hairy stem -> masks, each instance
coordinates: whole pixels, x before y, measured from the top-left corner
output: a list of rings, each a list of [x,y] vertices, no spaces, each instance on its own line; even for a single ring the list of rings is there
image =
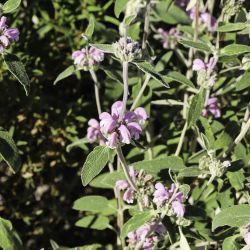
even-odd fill
[[[95,95],[96,104],[99,116],[102,113],[101,108],[100,100],[99,89],[99,84],[96,73],[95,72],[93,69],[90,69],[89,71],[91,75],[92,79],[94,83]]]
[[[122,99],[123,104],[119,119],[121,121],[123,119],[126,109],[127,102],[128,98],[128,62],[123,62],[123,89],[124,87],[123,94],[123,101]]]
[[[133,189],[133,190],[137,190],[136,186],[134,182],[129,173],[129,168],[127,164],[121,148],[119,145],[117,148],[117,154],[122,164],[121,164],[126,178],[128,182]]]

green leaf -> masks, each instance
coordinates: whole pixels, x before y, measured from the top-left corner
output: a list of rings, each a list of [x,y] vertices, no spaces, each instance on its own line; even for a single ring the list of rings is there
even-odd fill
[[[202,175],[202,171],[197,167],[188,167],[186,168],[181,170],[178,175],[178,178],[185,177],[196,177],[200,175],[201,173]]]
[[[80,211],[88,211],[96,213],[100,212],[104,209],[103,208],[108,206],[108,200],[106,197],[100,196],[91,195],[89,196],[85,196],[81,198],[78,199],[74,202],[73,209]]]
[[[165,76],[169,78],[170,78],[170,79],[185,85],[192,88],[195,88],[194,84],[182,74],[178,72],[174,71],[170,72]]]
[[[26,95],[28,95],[30,90],[30,82],[29,78],[27,74],[24,66],[17,56],[16,56],[12,54],[5,54],[4,56],[4,60],[6,64],[8,69],[12,74],[21,84],[23,86],[26,93]]]
[[[250,46],[239,44],[232,44],[230,45],[229,45],[221,49],[220,54],[222,56],[234,56],[239,55],[245,53],[250,53]]]
[[[115,187],[116,181],[126,179],[124,174],[123,171],[115,171],[111,173],[104,173],[99,175],[94,179],[91,181],[90,186],[97,188],[103,188],[112,189]]]
[[[195,42],[191,40],[180,40],[179,43],[187,47],[196,49],[200,51],[207,52],[205,53],[211,52],[211,50],[209,46],[205,43],[200,41],[199,42]]]
[[[83,186],[86,186],[94,177],[98,175],[112,157],[114,150],[104,146],[98,146],[88,155],[81,172],[81,177]]]
[[[188,127],[194,125],[199,118],[203,109],[204,105],[204,101],[205,97],[204,93],[205,91],[204,89],[200,89],[199,93],[192,98],[192,99],[188,113],[187,119]]]
[[[212,222],[212,230],[214,231],[216,228],[227,225],[227,226],[234,227],[241,227],[245,225],[250,222],[250,205],[249,205],[243,204],[245,205],[236,205],[225,209],[215,216]]]
[[[242,30],[248,26],[250,25],[246,23],[228,23],[224,25],[218,27],[217,30],[219,32],[230,32],[235,31]]]
[[[93,16],[91,14],[89,21],[89,23],[85,32],[85,35],[89,38],[91,38],[94,32],[95,22],[95,20]]]
[[[165,87],[169,88],[169,87],[168,83],[163,75],[159,74],[149,62],[143,61],[145,62],[131,62],[135,65],[142,71],[145,73],[149,74],[150,76],[161,84]]]
[[[191,249],[186,238],[181,229],[182,228],[179,228],[180,236],[180,249],[191,250]]]
[[[190,0],[186,8],[186,12],[187,11],[191,10],[194,6],[195,8],[195,6],[197,2],[197,0]]]
[[[236,90],[239,91],[243,90],[250,87],[250,80],[249,82],[250,76],[250,71],[246,71],[240,79],[240,80],[236,82]]]
[[[2,8],[3,13],[10,13],[14,11],[18,8],[21,3],[21,0],[9,0],[6,2],[5,3]]]
[[[130,26],[130,25],[136,17],[136,15],[131,15],[127,17],[126,17],[125,21],[124,21],[126,25],[126,26]]]
[[[68,77],[74,73],[75,71],[75,67],[72,65],[71,65],[58,75],[56,79],[53,84],[56,85],[56,83],[57,83],[62,80]]]
[[[231,185],[234,189],[238,191],[244,189],[244,185],[245,177],[244,172],[241,168],[239,171],[233,172],[228,171],[226,174],[226,175],[228,178]]]
[[[153,217],[153,215],[151,211],[143,211],[145,212],[141,212],[137,214],[136,214],[127,221],[122,228],[121,235],[122,238],[125,238],[128,234],[129,232],[133,232],[146,223]]]
[[[87,138],[84,138],[77,140],[72,143],[68,145],[67,144],[66,151],[69,152],[74,148],[77,147],[84,148],[81,146],[83,146],[87,143],[89,142]]]
[[[167,169],[170,169],[174,171],[181,171],[181,170],[186,168],[181,158],[176,156],[167,156],[162,158],[150,160],[145,160],[133,163],[134,168],[138,171],[141,169],[145,170],[148,174],[151,174],[155,176],[160,173],[160,171]]]
[[[228,237],[223,241],[222,247],[222,250],[239,250],[240,248],[239,244],[235,241],[239,236],[240,238],[240,235],[236,235]]]
[[[108,217],[100,215],[98,216],[92,215],[88,215],[90,216],[85,216],[85,217],[77,221],[75,225],[79,227],[88,228],[99,230],[103,230],[109,227],[109,221]]]
[[[120,14],[125,7],[128,1],[129,0],[116,0],[115,3],[114,9],[115,15],[118,19],[120,15]]]
[[[91,44],[89,45],[100,50],[104,52],[105,53],[112,53],[113,55],[114,51],[113,45],[109,44]]]
[[[21,166],[21,160],[19,155],[18,150],[13,140],[7,131],[1,130],[0,131],[0,154],[1,156],[8,165],[13,171],[14,173],[18,171]]]
[[[23,249],[21,240],[20,239],[16,232],[14,230],[10,221],[4,219],[0,217],[0,247],[4,250],[19,250]]]

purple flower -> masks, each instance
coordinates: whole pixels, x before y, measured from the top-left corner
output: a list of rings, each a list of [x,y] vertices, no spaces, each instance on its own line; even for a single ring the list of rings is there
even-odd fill
[[[105,143],[105,139],[102,135],[102,134],[100,130],[100,126],[99,122],[95,119],[90,119],[88,122],[89,128],[88,126],[87,133],[87,138],[90,143],[92,143],[96,141],[99,141],[100,145],[106,144]]]
[[[176,46],[178,38],[180,37],[180,33],[175,27],[173,28],[172,28],[168,31],[166,31],[161,28],[158,29],[158,33],[160,36],[161,42],[162,40],[163,48],[169,49],[167,48],[174,48]]]
[[[7,18],[4,16],[3,15],[0,19],[0,52],[3,52],[12,42],[20,40],[19,39],[19,30],[16,28],[8,28],[7,23],[6,25]]]
[[[177,200],[172,202],[172,207],[177,217],[183,217],[185,212],[185,209],[183,205],[180,201]]]
[[[4,33],[4,35],[10,39],[12,41],[18,41],[19,39],[19,34],[20,34],[18,29],[16,28],[8,28],[10,29],[6,29]]]
[[[203,109],[202,114],[205,118],[206,117],[210,115],[215,116],[213,117],[217,118],[221,117],[221,112],[218,105],[218,99],[215,97],[211,97],[210,99],[209,97],[206,108]]]
[[[116,188],[120,189],[118,190],[123,190],[123,191],[129,187],[129,185],[127,181],[125,180],[118,180],[116,183]]]
[[[175,4],[179,7],[183,9],[185,9],[189,1],[190,0],[175,0]]]
[[[162,184],[158,182],[155,186],[156,190],[153,194],[154,197],[153,202],[156,203],[157,206],[161,206],[165,201],[169,199],[169,193],[166,188]]]
[[[117,101],[112,105],[111,110],[111,114],[107,112],[101,113],[99,117],[100,119],[100,129],[103,135],[107,140],[107,145],[114,148],[120,143],[126,144],[130,144],[132,139],[137,140],[142,132],[141,124],[143,124],[147,118],[147,114],[143,108],[137,108],[134,113],[130,111],[125,113],[124,117],[120,122],[119,118],[122,107],[122,101]],[[109,141],[112,140],[112,142]]]
[[[250,245],[250,223],[249,223],[243,227],[242,232],[244,240],[247,245]]]
[[[217,21],[215,17],[210,15],[209,13],[203,12],[205,13],[201,13],[200,18],[202,23],[207,27],[208,31],[213,32],[216,30],[217,26]]]
[[[134,197],[135,199],[134,195],[134,191],[130,186],[125,192],[123,196],[123,200],[130,204],[134,202]]]
[[[127,236],[128,238],[129,247],[132,249],[134,249],[139,242],[141,242],[141,240],[145,240],[143,242],[142,249],[144,249],[153,250],[156,244],[159,242],[160,238],[161,237],[166,233],[166,229],[162,223],[161,222],[157,225],[156,226],[154,221],[147,223],[139,228],[134,232],[129,232]],[[149,233],[152,229],[153,228],[154,229],[149,235]]]
[[[80,50],[75,51],[72,55],[72,59],[74,60],[74,64],[83,69],[86,70],[93,67],[97,65],[102,61],[104,60],[104,53],[101,51],[95,48],[91,47],[90,49],[86,48],[84,48]]]
[[[196,59],[193,61],[193,65],[192,69],[195,71],[205,70],[206,68],[206,64],[200,59]]]

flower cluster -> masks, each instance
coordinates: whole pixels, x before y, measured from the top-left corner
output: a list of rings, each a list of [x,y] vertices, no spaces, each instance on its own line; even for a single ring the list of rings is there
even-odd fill
[[[107,112],[101,113],[99,117],[100,119],[100,124],[97,120],[93,119],[89,120],[89,125],[87,137],[90,142],[98,141],[102,144],[106,144],[109,148],[116,148],[120,144],[130,144],[132,140],[138,140],[142,131],[142,126],[145,122],[147,118],[146,111],[141,107],[136,108],[134,111],[127,111],[122,119],[120,119],[120,114],[123,106],[122,101],[117,101],[112,105],[111,110],[111,114]]]
[[[213,117],[217,118],[221,117],[221,112],[218,105],[218,98],[214,97],[212,97],[208,99],[206,107],[203,109],[202,114],[204,117],[208,117],[210,115],[215,116]]]
[[[143,239],[143,243],[141,248],[139,249],[143,249],[152,250],[158,244],[163,237],[166,232],[166,230],[165,226],[161,223],[157,223],[153,221],[146,224],[139,228],[134,232],[129,232],[127,236],[128,238],[128,242],[130,249],[135,249],[135,248]]]
[[[139,170],[141,171],[137,174],[136,172],[132,166],[130,166],[130,170],[129,173],[131,178],[135,184],[138,188],[138,193],[137,193],[130,187],[129,183],[125,180],[118,180],[116,183],[116,188],[121,191],[125,191],[123,196],[123,200],[128,203],[130,204],[134,202],[135,198],[139,199],[142,204],[143,208],[149,207],[149,196],[152,194],[153,190],[153,186],[151,182],[152,178],[152,176],[147,174],[145,174],[144,170]]]
[[[211,88],[214,84],[216,76],[216,74],[211,75],[215,67],[217,61],[216,61],[214,57],[211,57],[208,62],[209,63],[206,63],[200,59],[195,59],[193,62],[193,64],[192,69],[198,73],[198,77],[197,81],[199,85],[202,85],[207,88]]]
[[[212,151],[208,156],[203,156],[199,161],[199,169],[207,171],[209,171],[210,174],[213,179],[217,177],[221,177],[229,166],[231,165],[230,161],[225,161],[221,162],[220,160],[217,160]]]
[[[172,215],[174,214],[178,217],[183,217],[185,212],[184,204],[183,204],[185,200],[184,194],[182,192],[178,191],[178,187],[174,184],[172,184],[170,189],[167,189],[163,184],[158,182],[155,186],[155,192],[153,193],[153,197],[154,197],[153,201],[157,206],[159,208],[165,208],[167,209],[167,213],[168,215]]]
[[[115,51],[115,56],[121,60],[121,61],[130,62],[137,58],[139,58],[141,54],[141,51],[139,43],[133,40],[129,37],[126,38],[126,40],[124,37],[120,38],[118,42],[113,43],[114,53]]]
[[[0,52],[3,53],[4,51],[12,42],[20,40],[19,39],[19,30],[16,28],[8,28],[7,23],[6,25],[7,18],[4,16],[3,15],[0,19]]]
[[[180,33],[175,27],[173,28],[172,28],[168,31],[166,31],[161,28],[160,27],[157,31],[159,35],[159,37],[162,42],[164,48],[169,49],[173,49],[175,48],[177,44],[178,38],[180,38]]]
[[[217,26],[217,21],[215,17],[210,14],[206,12],[202,11],[199,16],[199,21],[202,25],[208,29],[208,31],[213,32],[216,30]],[[196,7],[193,7],[188,13],[191,20],[193,20],[195,19],[196,11]]]
[[[93,47],[89,47],[91,48],[84,48],[80,50],[75,51],[72,55],[72,59],[74,60],[74,64],[78,66],[77,67],[84,70],[88,70],[99,64],[100,62],[104,60],[104,53],[101,51]]]
[[[242,233],[244,240],[247,245],[250,245],[250,223],[249,223],[242,228]]]
[[[89,128],[88,126],[87,133],[87,138],[90,143],[92,143],[96,141],[98,141],[100,145],[104,145],[105,143],[105,139],[102,134],[100,130],[100,123],[95,119],[90,119],[88,122]]]

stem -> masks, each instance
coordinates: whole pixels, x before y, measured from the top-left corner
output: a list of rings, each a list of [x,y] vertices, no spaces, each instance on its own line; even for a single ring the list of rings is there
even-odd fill
[[[129,174],[129,169],[123,154],[122,150],[120,146],[118,146],[117,149],[117,154],[122,164],[121,164],[126,178],[128,182],[133,189],[133,190],[137,190],[136,186],[133,180]]]
[[[123,104],[119,119],[120,122],[123,118],[126,110],[126,108],[128,97],[128,62],[123,62],[123,83],[124,87],[123,96],[122,104]]]
[[[205,184],[207,185],[204,185],[201,191],[201,192],[198,197],[194,204],[195,205],[196,205],[202,196],[209,185],[213,182],[214,178],[214,176],[211,176],[207,183]]]
[[[140,100],[144,92],[144,90],[145,90],[150,79],[150,75],[148,74],[147,73],[146,78],[137,96],[132,105],[130,110],[132,111],[137,105],[137,104]]]
[[[236,145],[238,145],[245,136],[250,128],[250,118],[249,118],[245,125],[242,127],[241,131],[234,141],[235,142],[232,142],[227,150],[222,157],[221,161],[222,160],[224,160],[234,149]]]
[[[99,84],[95,71],[92,69],[89,70],[89,71],[91,75],[92,79],[94,82],[95,96],[96,104],[99,116],[102,113],[101,108],[100,100],[99,89]]]
[[[181,134],[180,138],[175,154],[175,156],[179,156],[185,137],[185,134],[187,130],[188,124],[187,126],[187,121],[186,121]]]
[[[150,16],[150,0],[148,0],[147,3],[145,13],[144,28],[143,38],[142,43],[142,50],[143,52],[146,48],[146,44],[149,32],[149,28]]]

